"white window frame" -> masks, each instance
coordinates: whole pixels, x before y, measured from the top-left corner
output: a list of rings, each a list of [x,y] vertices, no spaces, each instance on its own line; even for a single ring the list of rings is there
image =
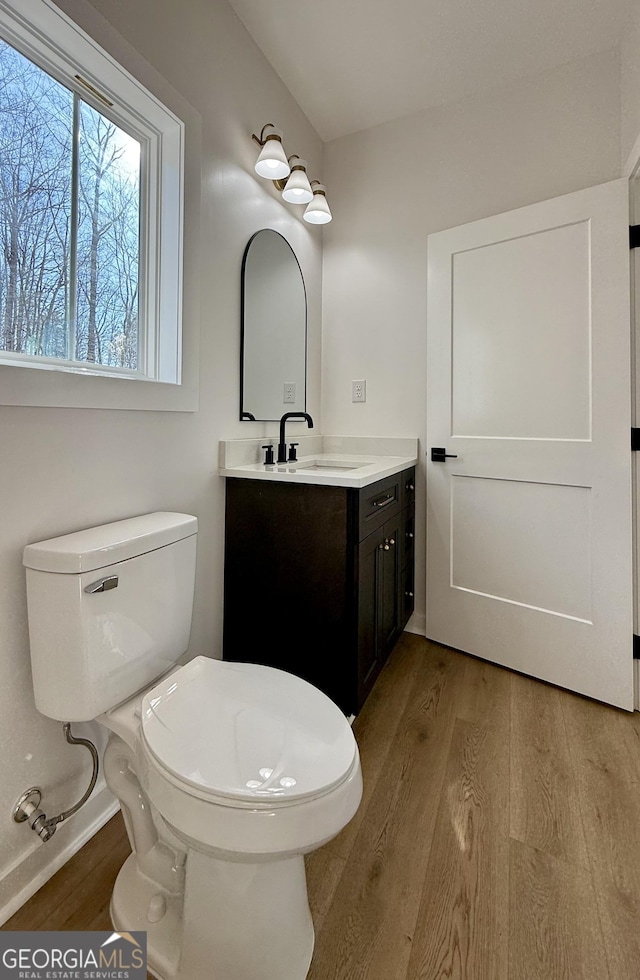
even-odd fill
[[[141,184],[140,311],[140,371],[64,361],[3,352],[0,367],[0,404],[194,410],[193,399],[165,398],[157,389],[180,388],[183,381],[182,346],[182,303],[185,146],[185,123],[49,0],[0,0],[0,36],[140,141],[146,166],[141,168],[145,178]],[[83,84],[74,79],[77,75],[114,104],[109,109]],[[154,395],[146,396],[144,391],[126,394],[125,389],[154,389]]]

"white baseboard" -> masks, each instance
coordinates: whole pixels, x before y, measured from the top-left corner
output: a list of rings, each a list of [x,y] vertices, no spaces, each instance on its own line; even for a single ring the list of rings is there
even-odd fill
[[[418,614],[414,613],[409,620],[408,624],[404,628],[404,630],[422,636],[426,636],[426,614]]]
[[[52,840],[44,844],[24,823],[25,840],[33,837],[33,842],[26,852],[6,871],[0,882],[0,926],[4,923],[24,904],[112,817],[119,809],[119,804],[102,779],[95,793],[86,805],[66,823],[60,824]]]

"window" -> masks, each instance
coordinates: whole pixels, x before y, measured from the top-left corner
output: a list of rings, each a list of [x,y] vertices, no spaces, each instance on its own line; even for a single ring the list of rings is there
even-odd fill
[[[49,358],[137,371],[139,360],[138,314],[140,231],[140,142],[0,39],[0,273],[0,348],[4,353]]]
[[[181,308],[183,123],[47,0],[24,1],[0,0],[0,364],[180,383],[181,357]]]

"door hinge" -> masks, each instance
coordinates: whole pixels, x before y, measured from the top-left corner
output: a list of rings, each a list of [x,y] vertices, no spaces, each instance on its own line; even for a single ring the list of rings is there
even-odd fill
[[[640,225],[632,225],[629,229],[629,245],[630,249],[634,249],[640,247]]]
[[[635,452],[640,450],[640,427],[631,427],[631,450]]]
[[[640,660],[640,636],[633,634],[633,660],[637,659]]]

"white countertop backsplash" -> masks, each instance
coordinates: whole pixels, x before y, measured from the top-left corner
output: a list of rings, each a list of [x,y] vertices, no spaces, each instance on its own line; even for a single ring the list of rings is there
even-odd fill
[[[396,438],[392,437],[380,438],[375,437],[329,436],[299,434],[287,436],[287,442],[296,441],[298,444],[298,457],[309,456],[315,454],[412,457],[417,462],[418,450],[418,439],[407,437]],[[263,445],[273,443],[276,454],[279,437],[278,433],[257,438],[219,441],[219,466],[220,470],[264,461]]]

